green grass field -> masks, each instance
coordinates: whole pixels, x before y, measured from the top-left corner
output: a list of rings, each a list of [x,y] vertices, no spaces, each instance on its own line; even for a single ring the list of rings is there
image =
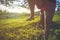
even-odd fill
[[[12,15],[15,15],[13,17],[8,17],[11,16],[11,14],[7,14],[7,13],[0,13],[0,17],[1,19],[0,19],[0,40],[43,40],[43,36],[42,35],[44,34],[44,30],[43,29],[39,28],[40,23],[39,25],[40,17],[39,16],[35,16],[35,19],[31,21],[26,21],[28,17],[28,15],[24,14],[23,16],[19,16],[23,14],[12,14]],[[57,15],[58,14],[54,15],[53,22],[55,23],[52,25],[52,27],[51,27],[51,32],[50,32],[49,40],[60,40],[60,38],[59,38],[60,36],[59,35],[60,35],[60,15]],[[6,14],[7,16],[5,16]],[[2,16],[2,15],[4,15]],[[15,17],[16,16],[16,17]]]

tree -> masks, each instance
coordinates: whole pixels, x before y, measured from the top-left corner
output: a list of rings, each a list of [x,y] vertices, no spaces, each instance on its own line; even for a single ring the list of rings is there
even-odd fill
[[[28,6],[28,4],[27,0],[22,0],[24,1],[20,3],[23,4],[19,6],[26,8],[30,8]]]
[[[16,1],[15,0],[0,0],[1,4],[7,4],[5,5],[9,4],[9,1],[12,3],[12,1]]]
[[[6,7],[8,5],[8,6],[12,6],[13,5],[13,1],[21,2],[21,5],[17,5],[25,8],[29,8],[27,0],[23,0],[23,2],[21,2],[22,0],[18,1],[18,0],[0,0],[1,4],[5,4]],[[12,5],[11,5],[12,4]]]

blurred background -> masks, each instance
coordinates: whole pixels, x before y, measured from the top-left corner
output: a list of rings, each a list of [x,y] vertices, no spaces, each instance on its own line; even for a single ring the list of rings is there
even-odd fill
[[[29,6],[27,5],[29,5],[27,1],[28,0],[0,0],[0,40],[43,40],[44,31],[41,27],[40,29],[40,9],[38,9],[35,5],[35,16],[34,17],[35,19],[31,21],[27,21],[28,18],[30,14],[28,13],[30,13]],[[52,21],[53,21],[50,32],[48,39],[49,37],[49,40],[60,40],[60,0],[56,0],[56,5],[55,14]]]
[[[25,12],[30,13],[30,12],[27,0],[0,0],[0,11],[4,11],[8,12],[17,13]],[[56,9],[54,10],[59,11],[60,11],[60,0],[56,0]],[[39,11],[39,9],[37,9],[36,5],[35,7],[35,12]]]

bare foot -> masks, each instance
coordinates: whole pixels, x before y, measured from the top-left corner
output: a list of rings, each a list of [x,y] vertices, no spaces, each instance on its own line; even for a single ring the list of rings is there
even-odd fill
[[[31,16],[26,20],[29,21],[34,20],[34,18],[35,17]]]

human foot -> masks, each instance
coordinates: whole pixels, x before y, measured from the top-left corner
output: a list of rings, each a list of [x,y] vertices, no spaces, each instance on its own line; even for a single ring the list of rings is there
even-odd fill
[[[27,20],[28,21],[30,21],[34,19],[34,16],[30,16]]]

